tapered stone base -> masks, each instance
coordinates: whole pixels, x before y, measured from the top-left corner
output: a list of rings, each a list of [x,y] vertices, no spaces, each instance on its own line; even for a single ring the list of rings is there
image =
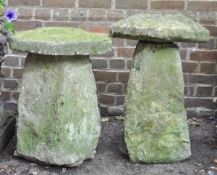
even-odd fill
[[[100,134],[100,116],[97,103],[96,89],[95,82],[90,61],[88,56],[49,56],[33,54],[29,54],[27,58],[24,72],[18,109],[19,113],[17,131],[17,149],[16,154],[31,160],[39,161],[48,164],[72,166],[76,166],[80,164],[86,159],[93,158]]]
[[[128,86],[126,101],[127,109],[125,123],[125,139],[130,159],[135,162],[156,163],[162,163],[178,161],[188,158],[191,154],[188,128],[187,123],[186,112],[184,106],[183,94],[184,88],[183,77],[180,57],[178,47],[171,43],[159,44],[161,43],[148,43],[140,41],[137,46],[134,56],[133,63]]]

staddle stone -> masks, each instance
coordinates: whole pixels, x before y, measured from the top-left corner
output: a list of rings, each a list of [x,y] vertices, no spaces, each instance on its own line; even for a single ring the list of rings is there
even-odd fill
[[[10,38],[10,47],[16,50],[47,55],[91,55],[100,54],[104,53],[110,49],[111,49],[111,39],[106,36],[102,34],[91,33],[78,28],[62,27],[47,27],[45,28],[40,28],[32,30],[21,32],[17,32],[14,36]]]
[[[140,41],[137,45],[133,60],[131,73],[129,79],[126,100],[127,107],[125,123],[124,122],[125,134],[125,140],[130,158],[133,162],[157,163],[173,162],[188,158],[191,154],[189,137],[186,114],[184,106],[183,94],[184,88],[182,70],[178,47],[174,44],[168,43],[163,44],[151,43]]]
[[[165,42],[171,41],[174,42],[203,42],[209,40],[209,31],[199,24],[190,18],[179,13],[159,12],[150,12],[148,13],[136,14],[111,25],[111,35],[114,37],[126,38],[131,39],[150,41]]]
[[[80,165],[85,159],[93,158],[100,134],[100,115],[98,107],[95,82],[90,61],[88,54],[96,54],[105,52],[111,49],[111,40],[106,36],[88,33],[80,29],[68,28],[44,28],[18,33],[12,37],[10,45],[14,49],[29,52],[26,60],[18,107],[19,113],[17,127],[17,147],[16,154],[30,160],[37,161],[47,164],[61,165],[70,166],[70,167]]]
[[[172,42],[203,42],[209,40],[209,31],[202,26],[191,19],[179,13],[161,12],[149,12],[132,16],[113,24],[110,29],[111,36],[116,37],[139,40],[133,59],[126,97],[126,114],[124,126],[125,140],[130,159],[135,162],[154,163],[158,163],[173,162],[183,160],[187,158],[191,155],[189,136],[186,113],[184,106],[184,87],[181,63],[178,47]]]

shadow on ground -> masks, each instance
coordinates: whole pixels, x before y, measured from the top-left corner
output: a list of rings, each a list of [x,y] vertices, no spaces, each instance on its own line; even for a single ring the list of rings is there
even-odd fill
[[[136,164],[129,161],[128,157],[122,154],[119,150],[119,144],[121,143],[123,136],[123,121],[121,120],[111,119],[108,121],[102,123],[102,132],[97,151],[97,153],[94,159],[85,161],[80,167],[74,168],[68,168],[38,165],[13,156],[13,153],[15,149],[15,138],[11,142],[0,156],[0,175],[206,175],[210,173],[210,175],[215,175],[215,170],[214,169],[217,164],[212,163],[213,160],[217,159],[217,143],[215,139],[217,135],[215,131],[217,130],[216,125],[217,121],[211,118],[198,120],[196,119],[190,120],[190,130],[192,150],[192,154],[191,158],[185,161],[172,164],[157,164],[153,165],[149,164]]]

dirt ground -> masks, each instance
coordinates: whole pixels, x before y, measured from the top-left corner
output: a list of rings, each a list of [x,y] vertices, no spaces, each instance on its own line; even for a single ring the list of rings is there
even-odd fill
[[[217,157],[217,142],[216,140],[217,120],[212,118],[200,119],[189,119],[190,127],[192,154],[191,158],[182,162],[171,164],[136,164],[129,161],[128,157],[120,152],[119,146],[123,137],[123,120],[111,118],[110,117],[108,122],[104,117],[102,124],[102,134],[98,146],[96,155],[94,159],[85,161],[80,167],[74,168],[69,168],[50,166],[38,165],[13,156],[16,142],[14,138],[11,142],[0,156],[0,175],[213,175],[217,174],[217,161],[213,162]]]

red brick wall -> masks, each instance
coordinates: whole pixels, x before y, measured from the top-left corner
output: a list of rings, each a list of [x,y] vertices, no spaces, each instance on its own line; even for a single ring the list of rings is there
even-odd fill
[[[38,27],[53,26],[66,26],[79,27],[92,32],[108,33],[108,27],[114,22],[133,14],[149,10],[171,10],[179,11],[191,17],[202,24],[211,31],[211,37],[209,42],[201,44],[188,44],[184,43],[180,44],[180,49],[183,65],[184,78],[186,83],[185,90],[185,100],[189,116],[197,116],[202,115],[217,116],[217,105],[212,102],[213,98],[217,96],[217,1],[177,0],[8,0],[8,5],[16,10],[19,15],[19,19],[16,24],[17,30],[25,30]],[[127,83],[129,74],[132,55],[137,41],[121,39],[113,39],[113,47],[112,51],[100,56],[92,58],[93,69],[97,84],[99,96],[99,101],[102,115],[118,115],[123,114],[124,108],[124,95],[126,91]],[[18,86],[22,77],[23,66],[25,55],[21,55],[15,52],[10,52],[3,66],[3,70],[5,74],[5,80],[1,85],[2,95],[1,97],[4,103],[4,109],[16,110],[17,106],[18,92]]]

